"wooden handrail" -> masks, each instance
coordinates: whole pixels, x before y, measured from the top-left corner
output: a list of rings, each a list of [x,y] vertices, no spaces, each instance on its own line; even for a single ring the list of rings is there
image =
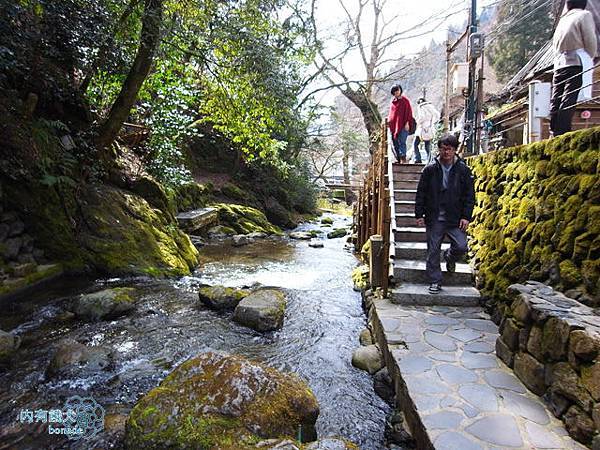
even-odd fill
[[[379,144],[373,155],[370,166],[359,193],[358,202],[354,210],[354,222],[356,226],[356,234],[355,249],[359,252],[372,235],[380,235],[383,239],[382,251],[372,257],[381,258],[381,264],[376,266],[383,268],[383,273],[381,277],[383,293],[386,297],[389,285],[389,260],[391,215],[390,206],[390,193],[386,177],[388,165],[387,156],[387,120],[381,125],[381,136]]]

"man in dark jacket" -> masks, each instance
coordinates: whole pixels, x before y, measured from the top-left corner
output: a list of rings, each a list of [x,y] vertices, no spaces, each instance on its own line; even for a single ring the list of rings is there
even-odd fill
[[[426,226],[427,242],[427,261],[426,270],[430,283],[429,291],[438,294],[441,290],[442,275],[440,263],[441,244],[446,234],[450,239],[451,247],[444,254],[447,272],[454,272],[457,262],[468,250],[467,246],[466,231],[471,221],[475,200],[473,177],[469,168],[463,160],[455,155],[459,144],[457,138],[452,135],[446,135],[439,141],[439,156],[424,168],[419,181],[416,197],[415,214],[418,226]]]

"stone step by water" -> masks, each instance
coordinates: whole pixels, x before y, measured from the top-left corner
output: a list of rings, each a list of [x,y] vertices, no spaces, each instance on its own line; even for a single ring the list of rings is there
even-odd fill
[[[395,259],[393,267],[394,279],[398,282],[424,284],[428,284],[429,281],[425,271],[426,265],[425,261],[417,260],[413,260]],[[455,273],[448,273],[444,263],[441,264],[443,277],[442,286],[472,286],[473,276],[471,267],[467,264],[457,263]]]
[[[518,378],[494,354],[498,328],[480,307],[404,306],[394,304],[388,300],[366,297],[366,303],[371,312],[374,335],[381,348],[401,406],[418,448],[442,450],[456,449],[465,450],[531,449],[535,448],[570,449],[586,449],[568,435],[562,423],[553,416],[539,398],[528,391]]]
[[[207,228],[218,222],[218,213],[216,209],[208,207],[210,208],[202,208],[178,214],[176,217],[180,228],[188,232],[193,232],[203,228]]]
[[[450,306],[479,306],[480,294],[478,290],[469,286],[444,286],[441,292],[437,294],[432,294],[428,292],[428,284],[401,283],[390,290],[392,303],[403,305],[414,305],[427,306],[431,305]]]

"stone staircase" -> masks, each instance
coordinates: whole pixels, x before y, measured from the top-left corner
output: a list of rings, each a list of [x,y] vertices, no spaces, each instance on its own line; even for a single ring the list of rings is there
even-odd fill
[[[472,287],[473,274],[469,264],[457,263],[455,273],[448,274],[443,262],[442,269],[444,276],[442,293],[436,294],[428,294],[428,280],[425,272],[426,250],[426,237],[425,228],[417,226],[414,214],[416,192],[419,178],[424,164],[407,164],[403,165],[393,164],[392,169],[394,190],[393,195],[395,218],[394,238],[395,256],[393,266],[393,278],[398,287],[391,289],[391,295],[394,302],[400,304],[438,305],[447,306],[477,306],[480,298],[478,291]],[[449,244],[444,242],[442,249],[448,248]]]
[[[425,230],[417,226],[414,217],[414,206],[417,184],[423,165],[391,165],[388,172],[392,177],[388,184],[393,188],[392,215],[395,219],[392,232],[393,284],[388,298],[379,298],[368,291],[363,294],[374,337],[382,351],[389,373],[393,380],[397,401],[419,449],[458,450],[538,449],[585,449],[568,435],[563,424],[555,418],[541,399],[531,392],[494,353],[499,330],[479,305],[480,294],[473,286],[473,274],[468,264],[457,264],[456,273],[448,274],[443,264],[443,292],[430,295],[425,274],[426,245]],[[447,242],[441,248],[449,248]]]

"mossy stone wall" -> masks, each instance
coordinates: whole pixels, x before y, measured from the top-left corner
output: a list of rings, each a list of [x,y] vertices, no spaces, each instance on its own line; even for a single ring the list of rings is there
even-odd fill
[[[542,142],[502,150],[467,159],[474,174],[477,199],[471,231],[472,238],[471,248],[478,273],[478,284],[483,293],[496,301],[505,299],[508,285],[531,279],[547,283],[589,306],[600,306],[600,127],[569,134]]]

